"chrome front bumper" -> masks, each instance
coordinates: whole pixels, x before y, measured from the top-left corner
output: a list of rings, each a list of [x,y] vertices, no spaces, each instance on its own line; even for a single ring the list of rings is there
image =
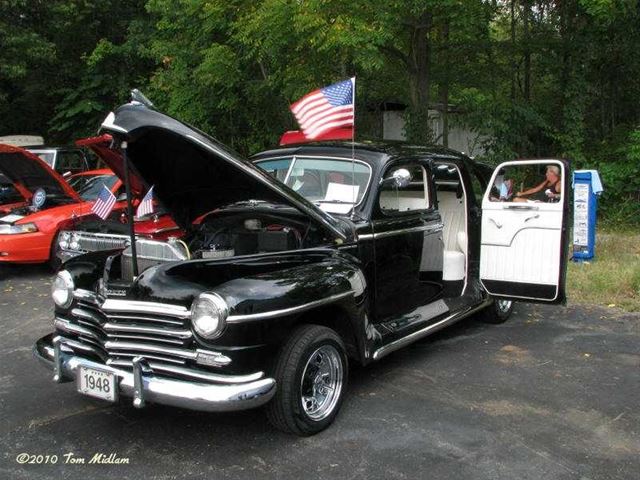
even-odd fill
[[[113,373],[118,380],[119,395],[133,398],[133,405],[140,409],[148,402],[201,411],[220,412],[250,409],[265,404],[275,395],[276,383],[273,378],[263,378],[262,372],[244,376],[211,375],[215,382],[208,381],[198,382],[159,375],[153,370],[153,364],[142,357],[135,357],[132,372],[111,366],[76,355],[64,342],[64,338],[50,334],[37,341],[34,347],[34,356],[54,372],[53,380],[59,383],[73,381],[80,366],[94,368]]]

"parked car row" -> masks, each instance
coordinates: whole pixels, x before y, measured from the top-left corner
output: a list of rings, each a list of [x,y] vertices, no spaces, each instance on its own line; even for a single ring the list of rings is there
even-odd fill
[[[53,282],[52,295],[55,305],[54,331],[35,342],[35,356],[52,371],[55,382],[75,381],[77,392],[114,403],[127,396],[138,409],[152,402],[204,411],[231,411],[264,406],[269,420],[280,429],[300,435],[316,434],[333,422],[345,398],[350,363],[367,364],[476,312],[495,324],[508,319],[515,300],[563,303],[566,262],[569,164],[561,159],[507,161],[494,170],[450,149],[383,143],[322,142],[284,146],[243,159],[209,136],[136,100],[108,115],[94,144],[118,182],[129,176],[132,194],[140,199],[150,188],[182,233],[163,240],[141,238],[67,259]],[[497,201],[495,192],[506,174],[516,181],[551,165],[559,175],[555,203]],[[27,236],[41,231],[28,208],[29,183],[15,183],[25,196],[22,207],[6,212],[5,230],[27,228],[18,235]],[[50,201],[65,203],[49,208],[81,208],[83,197],[49,169]],[[57,241],[66,250],[81,244],[82,233],[64,232]],[[99,232],[101,222],[86,220],[85,233],[113,235],[111,231]],[[42,170],[42,165],[28,155],[24,165]]]
[[[109,169],[83,171],[64,178],[34,152],[18,147],[0,144],[0,174],[5,186],[5,194],[0,201],[0,263],[49,263],[56,269],[63,260],[72,256],[108,246],[84,241],[66,242],[67,230],[86,229],[88,233],[124,233],[127,217],[122,215],[125,205],[122,181]],[[182,234],[168,215],[160,213],[136,221],[135,228],[138,233],[146,237],[163,239]],[[119,199],[108,222],[102,222],[90,209],[104,185]],[[82,143],[100,155],[108,139],[86,139]]]

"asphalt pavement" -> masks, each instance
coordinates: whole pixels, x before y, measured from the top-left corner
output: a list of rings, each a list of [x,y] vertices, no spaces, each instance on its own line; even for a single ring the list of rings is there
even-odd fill
[[[127,402],[114,406],[76,394],[73,383],[53,384],[51,374],[32,358],[32,342],[51,330],[50,272],[45,267],[29,266],[0,269],[0,479],[175,478],[240,479],[249,478],[298,479],[608,479],[640,479],[640,314],[627,314],[614,309],[581,306],[559,307],[518,304],[514,316],[506,324],[495,326],[467,320],[393,354],[370,367],[351,369],[347,397],[335,424],[319,435],[302,439],[273,430],[261,410],[224,414],[207,414],[152,405],[139,411]]]

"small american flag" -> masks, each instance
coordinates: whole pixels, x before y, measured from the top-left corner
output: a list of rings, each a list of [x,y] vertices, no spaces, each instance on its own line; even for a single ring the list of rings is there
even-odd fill
[[[290,109],[296,118],[305,136],[310,139],[314,139],[331,130],[342,127],[354,126],[355,109],[354,102],[355,88],[355,78],[351,78],[311,92],[290,106]]]
[[[136,218],[141,218],[154,212],[154,208],[153,203],[153,185],[148,191],[138,206],[136,213]]]
[[[103,220],[107,218],[111,212],[116,202],[116,198],[112,192],[103,183],[103,188],[102,190],[96,199],[92,207],[92,212],[98,215]]]

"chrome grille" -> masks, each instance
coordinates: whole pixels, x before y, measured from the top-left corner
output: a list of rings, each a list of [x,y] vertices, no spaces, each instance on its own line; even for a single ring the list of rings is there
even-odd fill
[[[165,242],[143,239],[136,239],[136,249],[138,264],[138,272],[140,273],[153,266],[168,262],[184,260],[188,258],[185,248],[182,244],[177,241],[171,241]],[[121,262],[122,278],[125,280],[133,280],[133,262],[131,248],[129,247],[123,251]]]
[[[67,233],[70,241],[66,242],[66,246],[65,250],[84,253],[105,250],[125,248],[128,243],[129,237],[125,235],[98,233],[84,232],[79,231],[67,232],[62,231],[60,238],[67,238]]]
[[[107,300],[100,306],[89,298],[79,299],[67,318],[59,317],[55,319],[55,328],[66,338],[79,343],[84,348],[91,348],[94,354],[108,364],[130,366],[132,359],[138,355],[168,365],[183,365],[197,357],[197,352],[193,344],[193,337],[188,325],[188,310],[178,306],[151,304],[166,312],[156,314],[150,306],[151,313],[141,313],[144,302],[126,302],[127,311],[118,306],[123,302]]]

